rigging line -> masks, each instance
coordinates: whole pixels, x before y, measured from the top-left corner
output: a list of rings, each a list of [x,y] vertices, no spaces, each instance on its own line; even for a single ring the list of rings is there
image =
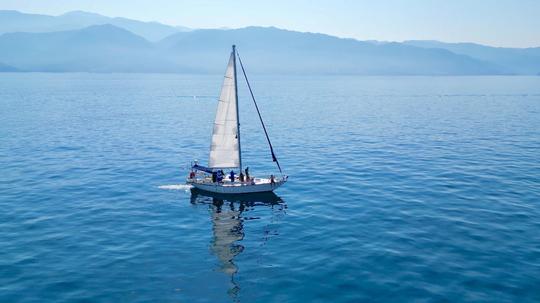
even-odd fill
[[[267,140],[269,145],[273,161],[274,162],[276,162],[278,168],[282,176],[284,174],[283,173],[277,158],[275,155],[273,148],[264,123],[260,112],[253,93],[248,79],[238,51],[237,52],[238,60],[239,60],[241,68],[247,84],[249,90],[256,109],[261,123]]]

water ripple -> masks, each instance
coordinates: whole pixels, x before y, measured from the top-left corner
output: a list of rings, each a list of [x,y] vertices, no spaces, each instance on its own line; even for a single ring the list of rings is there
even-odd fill
[[[87,74],[35,74],[0,75],[0,168],[0,257],[0,302],[87,301],[120,302],[357,302],[362,301],[423,302],[538,302],[540,278],[540,165],[537,159],[540,146],[540,77],[285,77],[254,76],[253,83],[277,153],[290,181],[275,194],[238,199],[193,194],[184,182],[190,160],[206,159],[215,106],[213,100],[222,76]],[[264,176],[275,171],[253,107],[242,102],[243,160],[254,174]],[[247,96],[243,87],[239,96]]]

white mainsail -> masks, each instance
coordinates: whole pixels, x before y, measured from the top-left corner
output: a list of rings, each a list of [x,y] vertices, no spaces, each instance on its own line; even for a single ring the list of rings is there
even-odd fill
[[[240,167],[240,151],[239,144],[238,121],[236,96],[235,65],[235,55],[233,50],[226,71],[219,99],[217,111],[213,130],[212,141],[210,150],[209,163],[209,168],[233,168]]]

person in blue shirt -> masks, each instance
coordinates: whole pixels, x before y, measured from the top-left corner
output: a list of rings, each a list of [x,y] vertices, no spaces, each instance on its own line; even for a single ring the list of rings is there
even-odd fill
[[[223,178],[223,173],[222,171],[218,171],[217,174],[217,182],[220,183],[222,182]]]
[[[230,174],[230,178],[231,182],[234,182],[235,178],[235,174],[234,171],[231,170]]]

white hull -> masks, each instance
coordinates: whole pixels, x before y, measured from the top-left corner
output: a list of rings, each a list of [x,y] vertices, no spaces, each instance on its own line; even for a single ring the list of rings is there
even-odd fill
[[[207,179],[202,180],[188,179],[186,184],[189,184],[200,190],[203,190],[208,192],[224,194],[243,194],[254,193],[271,192],[276,189],[282,185],[287,181],[286,178],[277,180],[272,184],[269,179],[259,179],[255,179],[255,184],[248,183],[234,182],[230,182],[218,183],[208,182]]]

